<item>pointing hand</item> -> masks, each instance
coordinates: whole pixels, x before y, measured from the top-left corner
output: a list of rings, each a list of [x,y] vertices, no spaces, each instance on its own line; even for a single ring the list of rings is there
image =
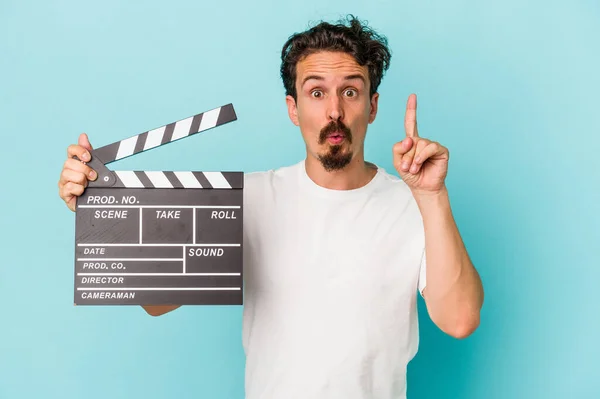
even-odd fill
[[[445,189],[445,180],[448,168],[449,154],[448,149],[436,142],[419,137],[416,118],[417,99],[415,94],[411,94],[408,98],[405,115],[405,125],[406,137],[393,146],[393,164],[400,176],[414,194],[436,194]]]

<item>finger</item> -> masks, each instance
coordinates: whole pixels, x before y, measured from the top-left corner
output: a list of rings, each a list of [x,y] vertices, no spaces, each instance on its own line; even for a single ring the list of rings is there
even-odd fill
[[[79,172],[69,169],[63,169],[60,177],[59,184],[65,185],[70,182],[71,182],[87,186],[87,179],[84,173]]]
[[[72,197],[77,197],[82,195],[86,187],[83,185],[72,182],[67,182],[60,190],[60,195],[62,199],[66,202],[70,201]]]
[[[67,148],[67,153],[69,158],[77,157],[80,160],[86,162],[90,161],[91,157],[89,150],[84,147],[80,145],[73,145],[75,144],[71,145]]]
[[[83,163],[73,158],[70,158],[65,161],[64,169],[69,169],[78,172],[82,173],[90,180],[94,181],[97,177],[97,172],[90,167]]]
[[[422,144],[423,139],[417,138],[407,138],[411,140],[412,140],[414,144],[413,144],[411,149],[407,153],[402,156],[401,165],[401,169],[404,171],[408,172],[413,161],[414,156],[418,148],[422,148],[423,144],[423,142]]]
[[[75,211],[75,198],[79,196],[83,193],[85,188],[81,185],[77,185],[77,184],[70,182],[65,185],[59,189],[59,195],[63,200],[71,211]]]
[[[413,147],[413,142],[415,141],[410,138],[405,138],[405,139],[401,141],[394,144],[393,149],[393,153],[398,156],[402,157],[405,154]]]
[[[409,137],[395,144],[393,148],[394,154],[394,165],[398,170],[408,171],[411,163],[407,159],[412,159],[410,154],[414,153],[414,149],[416,145],[415,140]]]
[[[407,101],[405,115],[405,122],[404,120],[406,136],[409,137],[418,137],[418,132],[416,116],[417,103],[417,99],[416,94],[412,93],[409,97]]]
[[[440,144],[436,142],[431,142],[422,149],[418,151],[410,170],[411,173],[418,173],[422,166],[424,162],[428,159],[436,155],[443,153],[444,148]]]
[[[78,140],[78,144],[87,150],[90,151],[93,149],[89,141],[89,139],[86,133],[81,133]]]

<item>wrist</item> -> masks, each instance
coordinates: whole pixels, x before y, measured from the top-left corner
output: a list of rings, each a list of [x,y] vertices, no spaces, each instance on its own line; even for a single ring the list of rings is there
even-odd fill
[[[449,194],[446,186],[444,185],[441,189],[434,191],[419,191],[417,190],[413,191],[413,196],[423,216],[429,213],[436,213],[440,211],[445,211],[450,209],[449,200]]]
[[[446,186],[442,185],[440,189],[432,191],[430,190],[423,190],[413,189],[412,192],[413,196],[417,202],[429,202],[442,200],[448,198],[448,191]]]

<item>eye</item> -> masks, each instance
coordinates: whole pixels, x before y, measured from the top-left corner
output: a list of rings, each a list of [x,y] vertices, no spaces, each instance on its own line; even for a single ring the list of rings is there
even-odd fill
[[[355,97],[357,95],[357,91],[354,89],[348,89],[344,91],[344,95],[348,97]]]
[[[311,94],[314,98],[318,98],[322,97],[323,93],[319,90],[315,90],[311,92]]]

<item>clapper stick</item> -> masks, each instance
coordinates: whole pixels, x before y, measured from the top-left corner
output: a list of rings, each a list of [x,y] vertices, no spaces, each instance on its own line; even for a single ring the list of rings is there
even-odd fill
[[[228,104],[90,151],[93,158],[87,164],[98,172],[98,179],[90,182],[82,195],[77,198],[76,213],[75,288],[74,297],[76,305],[161,305],[165,304],[228,305],[242,304],[242,260],[243,172],[201,171],[110,171],[105,164],[140,153],[224,124],[237,119],[233,105]]]
[[[86,163],[98,173],[98,179],[89,182],[88,187],[153,187],[152,179],[148,185],[139,181],[140,176],[143,180],[143,173],[131,171],[122,172],[118,171],[114,173],[105,167],[106,164],[146,151],[236,120],[237,116],[232,103],[165,125],[91,151],[91,161]],[[177,178],[168,175],[177,187],[187,187],[186,184],[196,187],[199,182],[194,182],[194,178],[188,173],[183,173]],[[163,186],[164,179],[160,173],[152,173],[158,186]],[[227,183],[219,179],[219,174],[211,174],[217,187]],[[202,175],[195,177],[202,179]]]

